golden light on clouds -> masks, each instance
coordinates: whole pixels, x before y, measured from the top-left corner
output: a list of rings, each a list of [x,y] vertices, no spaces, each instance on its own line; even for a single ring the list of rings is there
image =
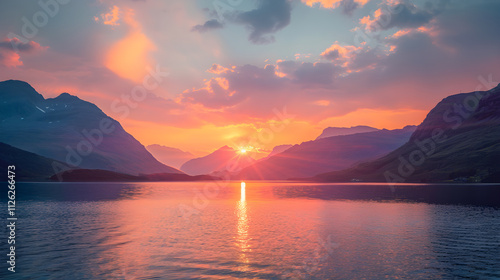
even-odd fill
[[[120,10],[118,6],[116,6],[116,5],[111,8],[110,12],[109,12],[105,14],[101,14],[101,18],[103,22],[103,24],[108,25],[116,26],[120,24],[118,23]],[[96,17],[93,18],[97,21],[100,20]]]
[[[338,7],[342,4],[343,0],[302,0],[302,2],[311,7],[317,4],[324,8],[333,9]],[[354,0],[353,2],[357,3],[358,5],[363,6],[371,0]]]
[[[123,11],[123,22],[130,28],[126,36],[111,47],[107,54],[105,62],[106,67],[119,76],[133,81],[138,83],[142,82],[143,78],[147,73],[147,68],[152,66],[152,62],[149,56],[150,52],[156,49],[155,45],[151,41],[142,31],[140,24],[134,19],[134,11],[131,9],[127,9]]]

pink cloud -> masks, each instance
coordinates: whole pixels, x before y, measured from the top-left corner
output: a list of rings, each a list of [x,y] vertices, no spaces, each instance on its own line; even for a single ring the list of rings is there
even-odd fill
[[[214,63],[206,72],[214,74],[221,74],[228,71],[231,71],[231,69],[224,67],[218,64],[216,64]]]
[[[4,52],[0,51],[0,64],[4,65],[8,67],[15,67],[23,65],[23,63],[20,59],[20,55],[18,53],[12,52]]]
[[[0,42],[0,64],[9,67],[17,67],[23,65],[20,54],[30,54],[38,51],[42,51],[47,49],[49,47],[42,47],[39,43],[32,41],[27,42],[23,42],[15,37],[11,39],[6,38]]]
[[[98,17],[94,17],[95,22],[101,22],[106,25],[116,26],[120,25],[119,21],[121,12],[119,7],[115,5],[111,7],[109,12],[107,13],[101,13],[100,18]]]
[[[329,9],[334,9],[340,7],[344,1],[345,0],[302,0],[302,3],[306,4],[308,6],[313,7],[314,5],[318,5],[324,8]],[[361,6],[363,6],[371,0],[353,0],[353,2]]]

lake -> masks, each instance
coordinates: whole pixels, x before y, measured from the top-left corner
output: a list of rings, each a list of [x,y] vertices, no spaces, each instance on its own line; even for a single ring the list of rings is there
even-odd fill
[[[17,183],[16,273],[6,271],[7,237],[0,244],[3,258],[0,278],[5,279],[470,279],[500,279],[500,187],[496,185],[443,185],[403,184],[393,187],[383,184],[323,184],[296,182],[246,182],[120,183]],[[6,227],[2,225],[1,236],[9,236]],[[2,219],[6,222],[6,211],[2,210]],[[2,205],[6,205],[6,197],[1,197]]]

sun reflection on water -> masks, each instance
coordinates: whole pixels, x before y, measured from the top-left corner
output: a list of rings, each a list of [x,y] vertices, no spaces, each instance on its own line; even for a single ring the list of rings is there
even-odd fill
[[[247,213],[246,190],[246,183],[241,181],[241,192],[240,190],[241,195],[240,199],[237,203],[236,208],[236,212],[238,220],[237,227],[237,243],[236,243],[240,250],[239,261],[244,264],[248,264],[249,260],[246,253],[250,251],[248,229],[248,217]],[[248,266],[246,265],[242,266],[242,268],[244,271],[248,270]]]

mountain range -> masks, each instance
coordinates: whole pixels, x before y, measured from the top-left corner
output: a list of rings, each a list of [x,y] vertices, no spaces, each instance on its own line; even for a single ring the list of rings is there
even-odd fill
[[[179,149],[160,145],[156,144],[146,146],[146,149],[157,159],[164,164],[171,166],[178,169],[186,162],[191,159],[195,158],[195,156],[189,152],[186,152]]]
[[[45,98],[26,82],[10,80],[0,83],[0,169],[10,165],[20,166],[17,175],[20,180],[40,181],[57,178],[64,181],[133,181],[210,180],[229,176],[233,179],[302,179],[326,182],[367,181],[376,182],[499,182],[500,176],[500,85],[490,90],[458,94],[445,98],[434,107],[419,126],[409,126],[396,130],[378,129],[366,126],[327,128],[314,140],[295,145],[277,145],[268,156],[256,161],[247,153],[225,146],[204,157],[194,158],[192,154],[177,149],[159,145],[150,145],[147,149],[121,126],[119,122],[111,118],[95,105],[65,92],[54,98]],[[181,171],[168,165],[180,167]]]
[[[323,130],[321,134],[315,139],[317,140],[323,138],[325,138],[335,136],[347,135],[359,133],[371,132],[378,131],[379,129],[367,126],[354,126],[352,127],[329,127]]]
[[[390,153],[380,158],[362,163],[344,170],[324,173],[315,176],[314,180],[333,182],[340,182],[354,180],[381,182],[432,182],[447,181],[470,182],[500,182],[500,85],[488,91],[482,91],[458,94],[445,98],[434,107],[412,135],[408,142]]]
[[[275,155],[283,152],[287,150],[292,147],[294,146],[289,144],[283,144],[285,145],[280,145],[273,147],[272,151],[266,156],[258,160],[258,161],[262,161],[266,160],[271,157]]]
[[[384,129],[371,132],[359,133],[328,137],[302,143],[291,147],[282,152],[272,156],[265,160],[258,162],[243,169],[236,177],[242,179],[285,179],[306,177],[310,177],[320,173],[346,168],[358,162],[379,157],[401,146],[409,140],[416,127],[414,126],[408,126],[402,129],[390,130]]]
[[[161,163],[152,156],[141,143],[123,129],[120,123],[107,115],[94,104],[82,100],[75,96],[65,93],[53,98],[46,99],[27,83],[21,81],[9,80],[0,83],[0,142],[45,158],[55,160],[51,165],[55,173],[70,169],[83,168],[108,170],[133,175],[157,173],[182,173],[181,171]]]
[[[183,164],[180,169],[184,172],[190,175],[213,174],[215,171],[217,175],[221,172],[231,171],[233,172],[238,171],[256,161],[253,158],[246,154],[238,151],[228,146],[224,146],[203,157],[192,159]]]

